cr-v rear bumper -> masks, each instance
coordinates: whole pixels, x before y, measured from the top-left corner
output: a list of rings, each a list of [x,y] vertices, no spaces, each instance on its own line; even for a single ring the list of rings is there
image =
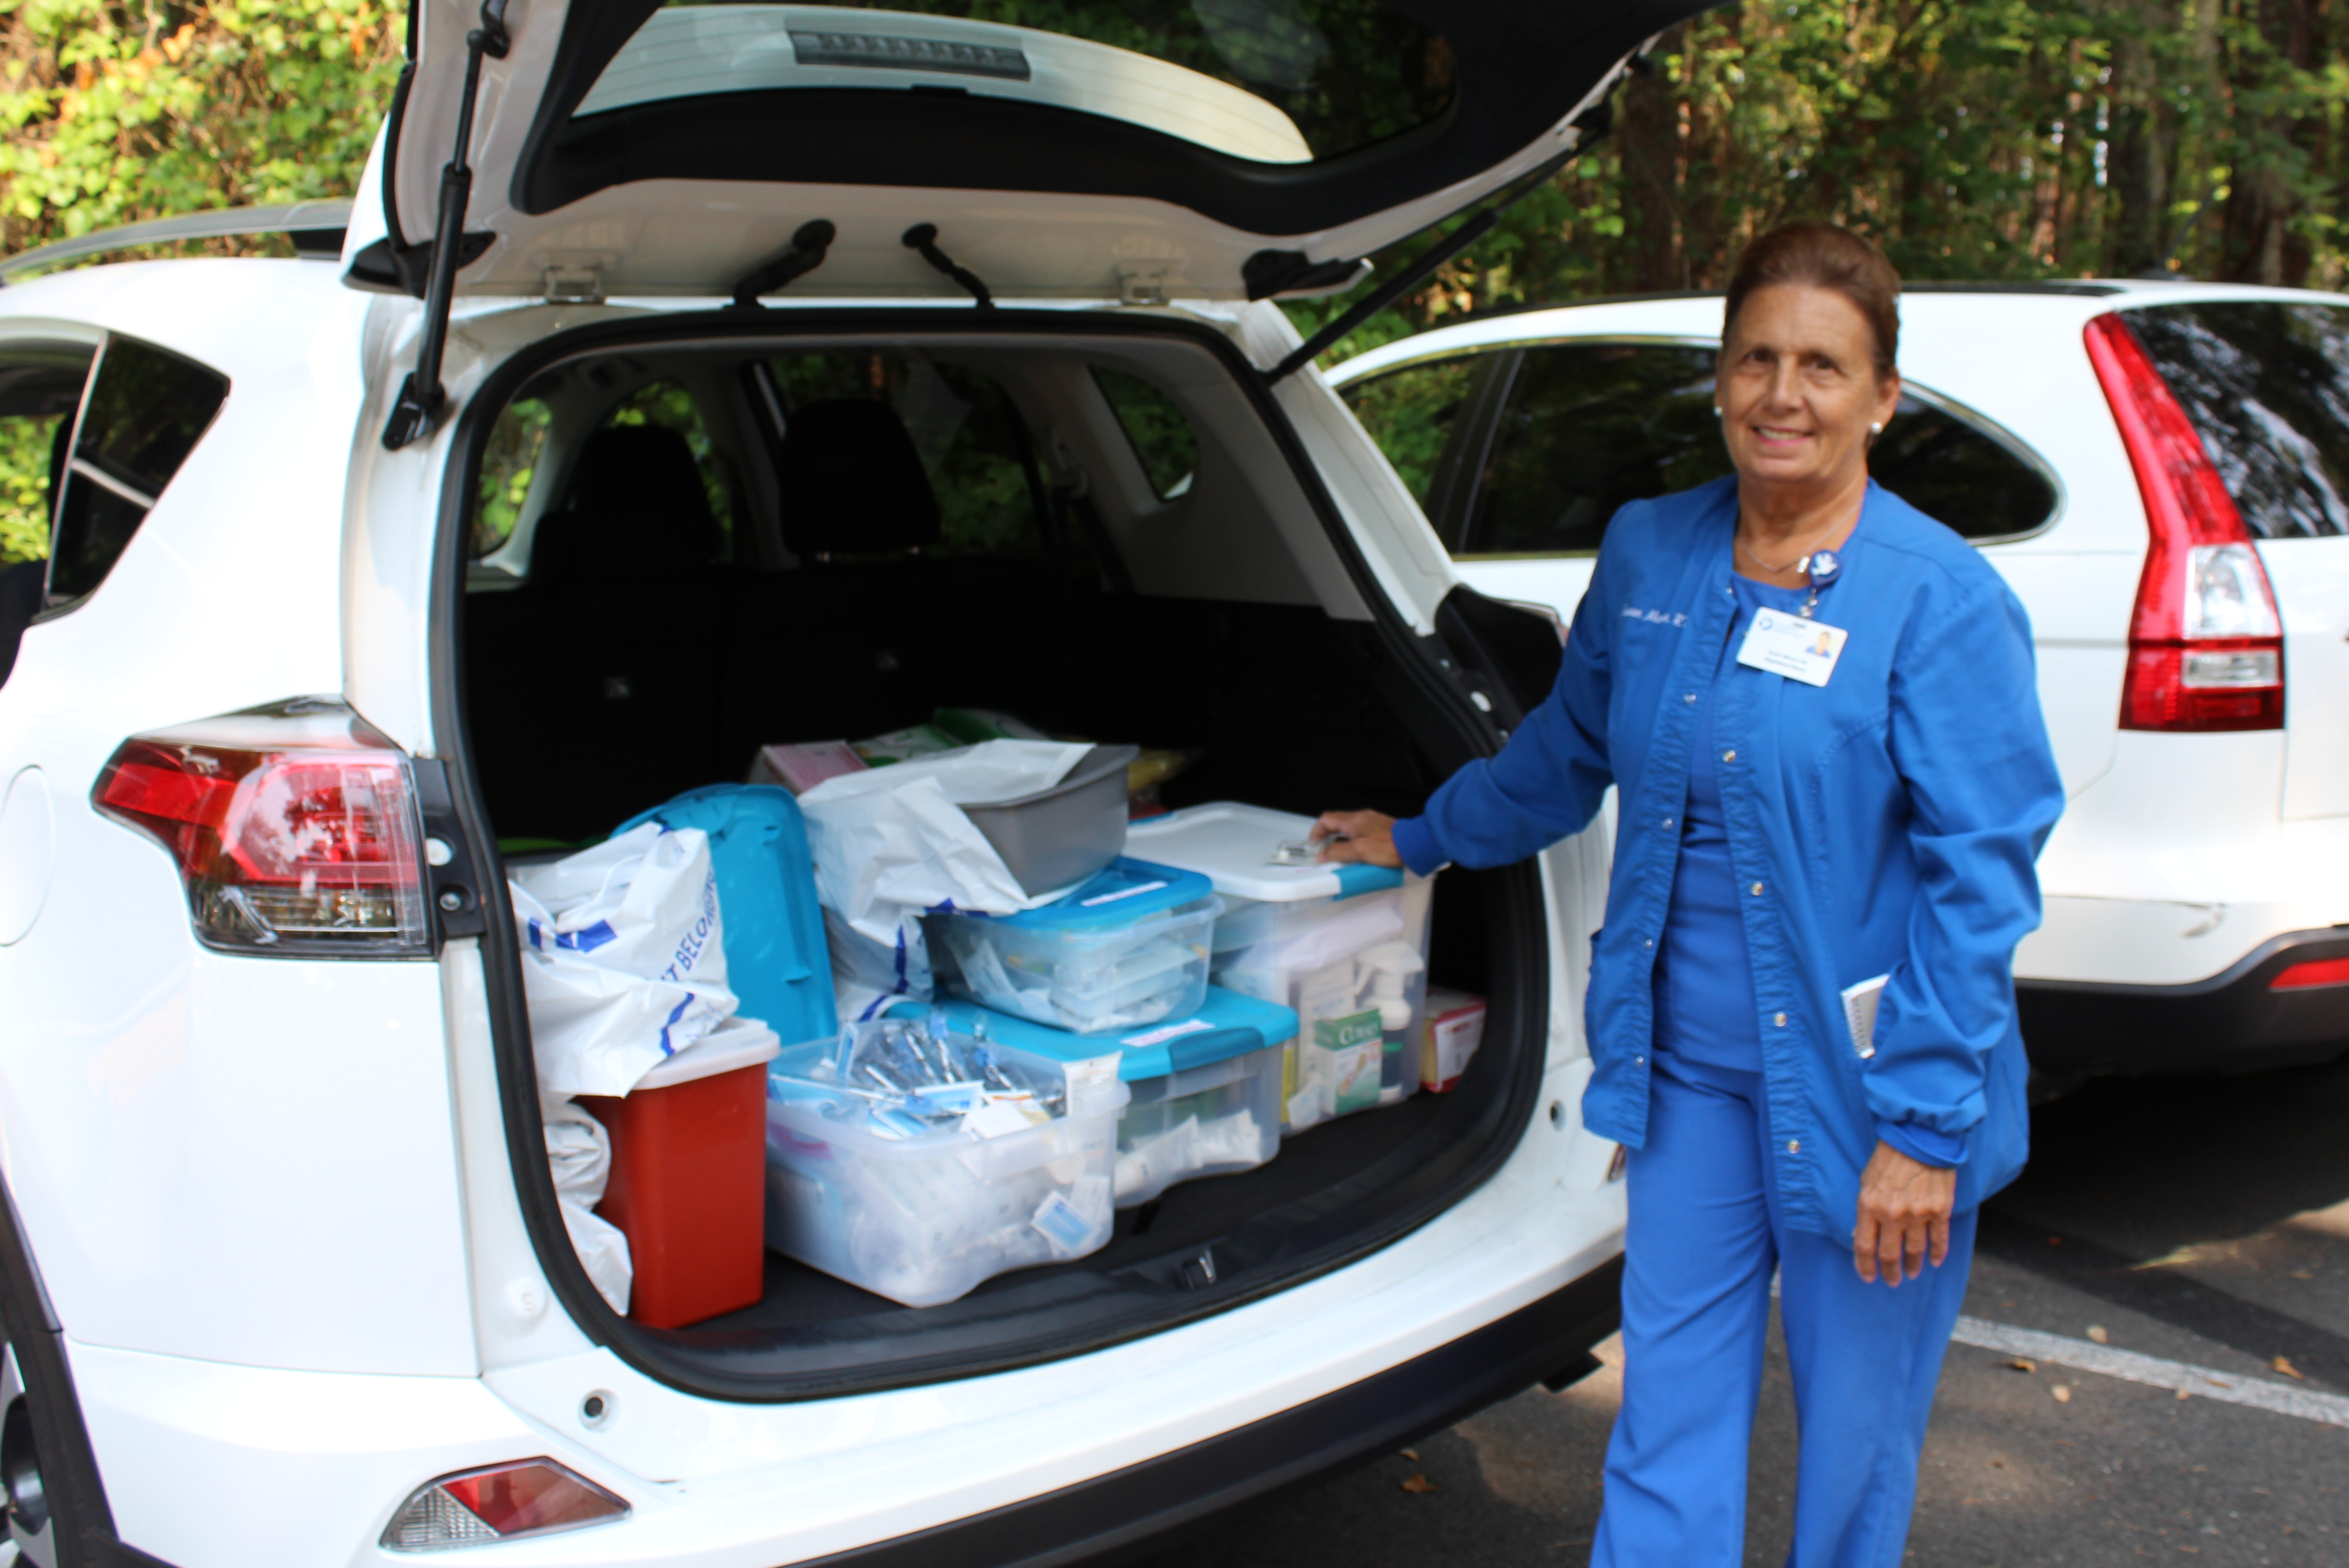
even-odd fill
[[[2331,1059],[2349,1050],[2349,982],[2274,988],[2288,969],[2330,959],[2349,959],[2349,926],[2288,933],[2271,939],[2216,976],[2177,985],[2017,980],[2017,995],[2023,1037],[2033,1069],[2050,1076],[2251,1069]]]

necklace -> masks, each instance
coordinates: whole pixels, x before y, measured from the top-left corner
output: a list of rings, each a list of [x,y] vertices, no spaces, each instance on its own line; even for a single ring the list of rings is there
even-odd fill
[[[1736,548],[1744,553],[1750,562],[1774,575],[1795,570],[1803,570],[1807,576],[1807,565],[1811,553],[1810,545],[1815,545],[1842,524],[1839,519],[1832,521],[1812,539],[1803,551],[1783,566],[1775,566],[1760,558],[1741,538],[1735,540]]]

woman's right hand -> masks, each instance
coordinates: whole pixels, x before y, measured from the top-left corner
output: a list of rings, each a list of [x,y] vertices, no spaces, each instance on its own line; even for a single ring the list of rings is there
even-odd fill
[[[1319,860],[1323,863],[1357,862],[1400,870],[1403,863],[1392,836],[1396,819],[1373,810],[1325,812],[1317,820],[1310,835],[1311,841],[1321,845]]]

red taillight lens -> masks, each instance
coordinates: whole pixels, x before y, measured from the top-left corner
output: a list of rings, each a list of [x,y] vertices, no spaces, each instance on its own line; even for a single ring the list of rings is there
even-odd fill
[[[2292,965],[2277,975],[2270,983],[2270,991],[2282,991],[2349,985],[2349,957],[2306,961]]]
[[[2193,425],[2121,314],[2107,314],[2088,324],[2085,344],[2131,459],[2149,524],[2149,546],[2133,615],[2120,724],[2126,728],[2189,731],[2282,728],[2283,722],[2283,667],[2280,622],[2264,567],[2232,499]]]
[[[443,1478],[415,1491],[397,1511],[380,1540],[383,1547],[393,1552],[419,1553],[576,1529],[626,1518],[631,1509],[624,1500],[550,1460],[539,1459]]]
[[[187,886],[196,934],[208,946],[245,953],[398,957],[429,952],[419,815],[406,757],[337,702],[305,698],[132,738],[121,747],[101,772],[91,794],[97,810],[150,834],[172,852]]]

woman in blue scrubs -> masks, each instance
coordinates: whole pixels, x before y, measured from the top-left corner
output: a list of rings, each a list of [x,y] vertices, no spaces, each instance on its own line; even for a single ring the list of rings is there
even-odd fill
[[[1978,1204],[2016,1175],[2026,1155],[2025,1060],[2015,1023],[2011,954],[2040,916],[2033,862],[2064,800],[2036,696],[2030,626],[1998,573],[1955,533],[1869,481],[1868,448],[1897,409],[1897,275],[1874,245],[1832,225],[1795,223],[1754,241],[1728,287],[1716,393],[1733,478],[1622,509],[1611,522],[1551,695],[1495,757],[1463,768],[1410,820],[1346,810],[1320,819],[1325,858],[1433,869],[1508,864],[1585,828],[1614,785],[1620,822],[1585,1017],[1593,1065],[1584,1123],[1629,1149],[1622,1406],[1608,1453],[1596,1568],[1731,1568],[1742,1563],[1747,1462],[1775,1274],[1800,1420],[1794,1568],[1889,1568],[1901,1561],[1930,1400],[1967,1279]]]

